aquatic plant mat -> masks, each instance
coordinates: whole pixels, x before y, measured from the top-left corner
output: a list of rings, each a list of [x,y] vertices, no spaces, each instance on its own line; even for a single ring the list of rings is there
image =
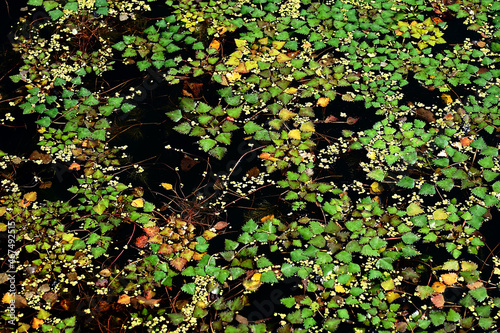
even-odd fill
[[[3,48],[0,77],[0,166],[1,330],[21,332],[433,332],[497,332],[500,307],[499,211],[500,203],[499,119],[500,73],[500,2],[492,0],[329,0],[149,1],[127,0],[29,0],[8,34]]]

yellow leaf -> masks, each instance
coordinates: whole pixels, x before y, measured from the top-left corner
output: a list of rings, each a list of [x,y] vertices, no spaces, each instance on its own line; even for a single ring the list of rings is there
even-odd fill
[[[256,61],[246,61],[245,64],[246,69],[249,71],[253,69],[258,67],[258,65]]]
[[[5,232],[7,229],[7,225],[4,223],[0,223],[0,232]]]
[[[367,154],[367,156],[368,158],[373,160],[376,159],[376,153],[373,151],[369,151]]]
[[[0,216],[3,216],[6,212],[6,207],[0,207]]]
[[[400,298],[400,297],[399,293],[395,292],[390,291],[392,292],[387,292],[386,295],[385,295],[388,302],[391,303],[395,300],[399,298]]]
[[[340,293],[344,293],[346,292],[345,288],[341,285],[335,285],[334,290],[336,291],[334,292]]]
[[[241,79],[241,74],[237,72],[233,72],[231,73],[227,73],[225,76],[230,83],[231,81],[231,83],[239,79],[240,77]]]
[[[247,45],[247,40],[240,39],[236,39],[234,40],[237,48],[241,48]]]
[[[268,43],[268,37],[264,37],[266,38],[262,38],[257,41],[262,45],[267,45]]]
[[[320,97],[317,102],[317,106],[318,105],[322,107],[326,107],[329,104],[330,98],[324,97]]]
[[[288,136],[290,139],[294,139],[299,140],[301,139],[300,130],[296,129],[289,131]]]
[[[240,62],[239,58],[234,56],[230,56],[228,60],[224,63],[227,65],[233,66],[237,66]]]
[[[433,214],[433,218],[436,220],[446,220],[448,217],[448,213],[442,209],[437,209]]]
[[[262,283],[263,282],[251,280],[244,280],[243,283],[242,283],[245,289],[245,290],[254,291],[258,289]]]
[[[285,41],[273,41],[272,44],[273,48],[278,49],[276,50],[280,50],[285,44]]]
[[[391,290],[395,288],[395,285],[393,279],[389,279],[389,280],[384,281],[381,283],[381,287],[386,291]]]
[[[202,236],[207,240],[209,240],[217,236],[217,234],[209,230],[205,230]]]
[[[384,190],[383,186],[377,182],[373,182],[370,186],[370,187],[372,194],[379,194],[383,192]]]
[[[290,87],[286,89],[285,88],[284,92],[290,94],[295,94],[297,92],[297,88],[291,87]]]
[[[30,201],[32,202],[36,200],[37,196],[37,193],[35,192],[29,192],[25,194],[24,197],[25,200]]]
[[[285,54],[281,53],[279,54],[278,55],[276,61],[279,63],[283,63],[291,60],[292,58]]]
[[[453,102],[453,101],[452,97],[448,94],[443,93],[441,96],[441,98],[445,104],[448,104]]]
[[[144,205],[144,200],[142,198],[138,198],[138,199],[133,200],[131,204],[134,207],[138,208],[142,208]]]
[[[297,114],[288,110],[284,108],[279,112],[279,117],[285,121],[290,119],[296,116]]]
[[[167,183],[161,183],[161,186],[167,190],[172,190],[173,188],[173,186],[171,184]]]
[[[300,127],[300,131],[305,132],[315,132],[315,128],[313,122],[311,121],[307,121],[309,122],[302,123]]]
[[[2,299],[2,303],[10,304],[14,299],[14,295],[13,295],[8,292],[6,292],[3,297]]]
[[[255,273],[251,278],[251,280],[256,281],[260,281],[261,277],[262,274],[260,273]]]
[[[269,49],[268,47],[269,53],[268,52],[269,56],[277,56],[281,54],[280,51],[273,48],[274,49]]]

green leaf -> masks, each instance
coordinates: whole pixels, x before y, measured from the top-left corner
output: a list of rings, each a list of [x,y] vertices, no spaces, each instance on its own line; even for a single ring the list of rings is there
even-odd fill
[[[413,178],[406,176],[405,175],[397,184],[398,186],[403,187],[409,189],[414,188],[415,184],[415,180]]]
[[[452,179],[447,178],[436,182],[437,185],[441,188],[446,191],[451,191],[454,185],[454,183]]]
[[[419,192],[419,195],[434,195],[436,192],[435,188],[433,185],[426,183],[423,183]]]
[[[367,174],[368,177],[374,179],[378,181],[383,181],[385,177],[385,173],[383,170],[379,169],[375,169]]]
[[[181,288],[181,290],[189,294],[194,295],[195,293],[196,288],[196,284],[193,282],[185,284]]]

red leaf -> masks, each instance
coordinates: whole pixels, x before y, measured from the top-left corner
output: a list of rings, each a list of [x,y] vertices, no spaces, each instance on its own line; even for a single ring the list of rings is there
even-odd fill
[[[135,242],[135,245],[140,248],[144,248],[147,244],[149,238],[148,237],[143,235],[143,236],[138,237]]]
[[[443,294],[437,294],[431,298],[432,303],[438,308],[443,308],[445,302]]]
[[[348,117],[346,122],[347,122],[348,125],[354,125],[359,119],[360,118]]]
[[[224,221],[220,221],[216,223],[214,227],[216,230],[220,230],[226,227],[229,223],[228,223]]]

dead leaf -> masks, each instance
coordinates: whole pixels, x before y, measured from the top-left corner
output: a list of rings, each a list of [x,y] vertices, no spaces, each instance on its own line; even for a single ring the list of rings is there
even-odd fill
[[[186,265],[187,261],[185,258],[180,257],[176,257],[176,258],[170,261],[170,263],[172,266],[173,267],[179,271],[181,271],[183,270],[185,265]]]
[[[274,219],[274,215],[272,213],[271,215],[267,215],[261,218],[261,222],[265,223],[266,222]]]
[[[109,310],[111,306],[109,303],[103,300],[100,300],[98,304],[98,309],[96,309],[100,312],[104,312]]]
[[[462,137],[460,140],[461,145],[464,147],[469,146],[472,142],[473,140],[468,137]]]
[[[170,244],[162,243],[160,246],[159,250],[158,248],[158,253],[162,255],[167,256],[173,253],[174,252],[172,246]]]
[[[81,167],[78,163],[74,162],[69,166],[68,170],[69,169],[70,170],[74,170],[78,171],[82,168]]]
[[[40,327],[44,322],[44,321],[35,317],[34,317],[32,321],[32,328],[36,329],[40,328]]]
[[[449,104],[453,102],[453,100],[451,96],[451,95],[444,93],[441,96],[441,98],[445,104]]]
[[[471,284],[467,284],[467,288],[469,288],[471,290],[477,289],[483,286],[483,283],[480,281],[475,281],[475,282]]]
[[[209,48],[210,48],[214,49],[219,50],[221,43],[217,40],[215,39],[210,43]]]
[[[142,208],[144,205],[144,200],[142,198],[138,198],[138,199],[133,200],[131,204],[134,207],[138,208]]]
[[[35,192],[29,192],[24,195],[24,199],[31,202],[35,201],[37,197],[37,193]]]
[[[207,240],[209,240],[217,236],[217,234],[209,230],[205,230],[202,236]]]
[[[347,124],[350,125],[354,125],[359,119],[360,118],[348,117],[346,121]]]
[[[168,183],[161,183],[161,186],[167,190],[172,190],[173,188],[172,184]]]
[[[224,229],[228,224],[229,226],[229,223],[224,221],[221,221],[217,222],[214,226],[214,227],[217,231],[218,230]]]
[[[443,281],[446,285],[450,286],[456,283],[458,279],[458,275],[457,274],[452,272],[453,273],[446,273],[441,275],[441,277]]]
[[[249,170],[247,171],[246,176],[250,178],[256,178],[260,173],[260,171],[258,167],[256,165]]]
[[[159,227],[157,226],[151,226],[147,227],[142,228],[149,237],[153,237],[157,235],[159,232]]]
[[[46,189],[51,188],[52,184],[52,182],[50,181],[46,181],[48,182],[41,182],[39,186],[40,189]]]
[[[195,165],[199,163],[199,161],[197,161],[187,155],[184,155],[183,159],[181,161],[180,166],[182,171],[188,171],[194,167]]]
[[[101,270],[99,273],[101,276],[105,277],[109,277],[111,275],[111,271],[110,270],[106,268],[106,269]]]
[[[320,97],[317,102],[317,106],[318,105],[322,107],[326,107],[329,104],[330,100],[330,98],[324,97]]]
[[[326,123],[330,123],[339,121],[340,120],[336,117],[332,115],[331,115],[327,117],[324,122]]]
[[[29,157],[30,160],[41,160],[43,164],[47,164],[51,162],[52,159],[50,155],[41,153],[36,150],[35,149]]]
[[[60,303],[62,308],[67,311],[71,308],[70,307],[69,305],[70,305],[68,300],[62,300]]]
[[[440,309],[443,308],[445,302],[443,294],[439,293],[441,294],[436,295],[431,298],[431,300],[434,305],[435,306]]]
[[[274,157],[270,154],[266,152],[265,152],[263,153],[262,153],[258,156],[259,158],[268,160],[273,161],[277,161],[278,159]]]
[[[147,244],[149,238],[148,237],[143,235],[143,236],[138,237],[135,241],[135,245],[140,248],[144,248]]]
[[[146,305],[144,306],[148,306],[151,308],[155,307],[156,305],[160,303],[160,299],[146,299],[146,298],[142,296],[138,296],[134,298],[141,304]]]
[[[123,294],[125,295],[120,295],[119,299],[118,299],[117,303],[126,305],[130,303],[130,296]]]
[[[444,283],[436,281],[436,283],[435,281],[431,287],[432,287],[436,293],[443,293],[446,287],[446,285]]]
[[[13,295],[8,292],[6,292],[2,298],[2,303],[10,304],[13,299],[14,301],[14,295]]]
[[[416,117],[423,120],[427,122],[435,122],[435,118],[433,113],[429,110],[422,108],[418,108],[415,110],[416,116]]]

